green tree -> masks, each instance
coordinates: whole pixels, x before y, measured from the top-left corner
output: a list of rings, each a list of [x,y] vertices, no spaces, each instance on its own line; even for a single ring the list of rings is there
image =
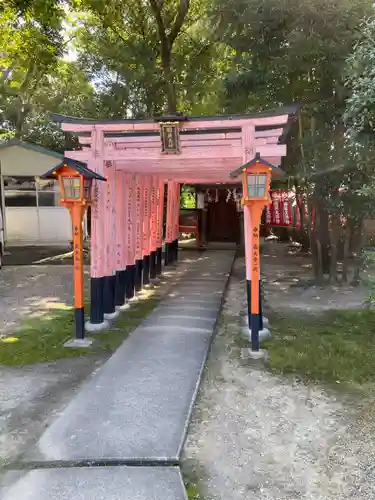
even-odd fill
[[[0,13],[0,38],[2,42],[0,57],[0,111],[3,123],[7,124],[14,129],[14,134],[18,137],[22,136],[25,121],[31,109],[31,102],[35,93],[45,76],[55,68],[58,60],[63,52],[63,39],[61,33],[62,10],[51,7],[52,11],[48,16],[48,25],[47,21],[47,12],[44,8],[48,7],[48,1],[41,11],[37,7],[36,2],[30,2],[30,6],[19,12],[10,6],[3,8]],[[37,6],[42,7],[40,1]]]
[[[314,225],[308,219],[305,226],[309,231],[315,275],[321,281],[324,273],[330,271],[332,281],[336,280],[336,255],[343,238],[350,238],[350,233],[344,227],[348,218],[348,205],[344,201],[348,182],[354,183],[355,164],[346,140],[346,131],[342,117],[350,91],[345,85],[345,72],[346,60],[360,33],[362,19],[373,10],[372,2],[359,0],[229,0],[216,0],[216,12],[215,19],[219,27],[220,38],[235,51],[234,64],[226,80],[226,93],[224,105],[228,112],[242,112],[268,108],[299,101],[304,103],[297,124],[290,140],[288,157],[283,166],[294,182],[298,195],[308,200],[310,211],[315,216]]]
[[[216,44],[209,37],[206,12],[208,8],[208,2],[181,0],[177,2],[173,0],[149,0],[141,4],[134,1],[126,2],[122,0],[101,1],[81,0],[76,8],[81,10],[80,17],[82,26],[77,33],[77,51],[81,54],[79,60],[90,76],[98,81],[106,104],[117,105],[115,113],[119,115],[150,116],[162,113],[163,111],[174,112],[178,109],[191,113],[216,112],[218,100],[222,87],[222,77],[226,71],[230,55],[225,45]]]

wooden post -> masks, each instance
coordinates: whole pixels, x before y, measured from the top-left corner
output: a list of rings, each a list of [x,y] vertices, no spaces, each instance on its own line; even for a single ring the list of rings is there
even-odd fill
[[[83,255],[83,231],[82,226],[83,222],[83,218],[85,211],[85,207],[78,203],[74,203],[70,208],[70,212],[72,221],[73,243],[74,269],[74,289],[75,313],[76,335],[76,339],[84,340],[84,290]]]
[[[251,307],[250,322],[252,351],[259,351],[260,347],[259,338],[259,333],[261,324],[260,311],[260,224],[261,216],[264,206],[258,202],[256,202],[250,207],[251,217],[251,286],[251,293],[250,297],[251,301]]]
[[[173,217],[174,185],[173,181],[168,181],[167,202],[167,214],[166,227],[165,250],[165,264],[166,266],[172,263],[173,256],[172,255],[173,228]]]
[[[252,228],[257,225],[257,214],[248,206],[244,206],[244,235],[246,271],[247,295],[248,325],[251,332],[251,342],[253,351],[259,351],[259,334],[261,322],[259,318],[259,296],[260,294],[259,273],[258,271],[256,284],[254,281],[253,270],[253,262],[254,254],[252,253],[254,244]],[[255,127],[251,124],[243,127],[241,136],[243,152],[243,162],[244,164],[251,160],[255,155],[254,139],[255,135]],[[258,314],[254,314],[252,305],[254,300],[258,310]],[[257,259],[259,271],[259,240],[257,244],[258,250],[258,255]],[[259,230],[260,215],[259,215],[258,230]],[[256,300],[254,294],[258,295]]]
[[[174,208],[174,223],[173,246],[173,252],[174,260],[178,261],[178,252],[179,230],[179,226],[180,204],[180,185],[179,183],[175,183],[175,187]]]
[[[135,262],[136,266],[135,273],[135,290],[138,291],[142,288],[142,274],[143,268],[142,241],[143,219],[143,177],[136,173],[135,180],[135,248]]]
[[[126,196],[125,184],[126,180],[125,173],[121,171],[117,171],[116,176],[116,239],[116,283],[115,306],[120,310],[125,310],[129,307],[126,303],[126,284],[127,280],[126,265],[127,256],[126,247],[126,235],[127,231],[126,218],[126,203],[125,194]]]
[[[156,234],[157,255],[156,260],[156,274],[159,275],[162,273],[162,258],[163,236],[164,212],[164,204],[165,184],[163,179],[159,179],[158,183],[157,196],[157,201]]]
[[[115,300],[116,282],[116,171],[113,161],[105,161],[105,176],[107,180],[106,185],[105,220],[105,233],[104,237],[105,253],[105,272],[104,295],[104,317],[107,319],[114,319],[119,314],[116,310]]]
[[[91,256],[90,271],[90,321],[86,322],[86,329],[89,331],[97,331],[102,330],[108,327],[108,323],[104,318],[104,309],[105,255],[105,207],[106,201],[105,197],[106,189],[106,184],[98,181],[94,181],[91,211],[91,229],[90,252]],[[88,162],[88,167],[100,175],[104,176],[104,162],[103,158],[104,144],[103,132],[93,127],[91,134],[91,145],[90,156]]]
[[[143,264],[143,284],[148,285],[150,281],[150,251],[151,209],[151,176],[146,176],[144,180],[144,186],[143,193],[144,191],[143,206],[143,228],[142,232]]]
[[[135,198],[135,194],[136,188],[134,175],[126,173],[125,176],[125,208],[126,214],[125,218],[126,226],[126,239],[125,243],[126,253],[126,270],[127,274],[126,289],[126,298],[129,300],[134,297],[135,289],[135,227],[136,225],[135,208],[136,203]]]
[[[157,199],[158,179],[156,176],[152,176],[151,193],[151,224],[150,247],[150,278],[155,280],[156,276],[156,266],[157,236]]]

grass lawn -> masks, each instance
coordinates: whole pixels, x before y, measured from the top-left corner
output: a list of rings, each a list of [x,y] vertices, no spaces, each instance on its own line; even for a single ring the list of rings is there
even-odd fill
[[[370,387],[375,387],[375,311],[369,310],[333,310],[319,315],[311,315],[300,313],[287,316],[271,318],[272,340],[264,344],[269,354],[268,366],[271,371],[286,374],[294,374],[306,380],[317,382],[325,382],[331,384],[342,384],[345,388],[365,390]]]
[[[150,293],[139,301],[133,304],[129,310],[122,313],[114,322],[114,329],[93,334],[94,342],[89,349],[78,349],[66,348],[62,345],[74,336],[75,330],[74,310],[70,307],[51,312],[39,318],[30,318],[25,320],[12,336],[0,339],[0,364],[6,365],[17,366],[57,360],[63,358],[80,356],[89,354],[112,353],[154,308],[159,300]]]
[[[194,483],[187,482],[185,485],[187,496],[188,500],[203,500],[203,499],[200,493],[196,484]]]
[[[198,477],[196,472],[191,469],[186,463],[182,463],[181,469],[188,500],[204,500],[203,495],[199,486],[200,481]]]

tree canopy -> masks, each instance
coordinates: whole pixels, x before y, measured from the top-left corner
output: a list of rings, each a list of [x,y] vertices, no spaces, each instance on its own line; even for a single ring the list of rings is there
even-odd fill
[[[290,136],[284,169],[288,172],[289,186],[295,186],[297,196],[307,199],[316,220],[305,220],[304,230],[309,232],[313,252],[332,255],[332,249],[347,237],[354,238],[355,229],[373,209],[363,188],[372,183],[373,133],[375,120],[374,49],[374,8],[371,0],[140,0],[5,0],[0,7],[0,115],[1,139],[15,135],[58,150],[64,149],[64,138],[49,120],[48,111],[83,116],[110,118],[154,116],[179,110],[189,114],[240,113],[258,111],[297,101],[303,104],[298,121]]]

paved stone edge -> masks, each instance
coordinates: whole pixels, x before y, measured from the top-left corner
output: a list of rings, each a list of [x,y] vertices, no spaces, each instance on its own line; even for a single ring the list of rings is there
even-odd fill
[[[180,443],[177,452],[177,459],[180,464],[182,454],[186,439],[193,411],[204,373],[206,365],[211,349],[212,344],[217,332],[219,320],[220,319],[228,288],[237,256],[237,252],[233,250],[233,256],[229,271],[225,278],[221,299],[216,319],[214,324],[212,333],[210,337],[205,356],[200,369],[195,388],[189,408]]]
[[[77,475],[82,468],[86,475],[89,469],[95,475],[94,469],[100,474],[100,471],[104,469],[123,474],[135,467],[122,465],[115,466],[111,465],[107,466],[100,465],[98,466],[90,466],[76,467],[72,466],[60,467],[50,467],[46,466],[41,468],[29,468],[25,467],[21,469],[9,469],[2,475],[0,483],[0,496],[6,500],[17,500],[9,497],[9,495],[19,482],[27,481],[27,476],[34,471],[48,471],[59,470],[67,473],[74,470]],[[145,467],[137,466],[138,473],[142,471],[146,477],[150,469],[158,469],[161,476],[164,472],[167,476],[176,473],[176,483],[174,487],[174,499],[188,500],[188,498],[182,472],[180,466],[161,466],[157,465],[154,467]],[[29,492],[33,495],[30,499],[44,499],[43,492],[36,492]],[[126,497],[124,496],[124,500],[133,500]],[[39,496],[33,496],[35,494]]]

